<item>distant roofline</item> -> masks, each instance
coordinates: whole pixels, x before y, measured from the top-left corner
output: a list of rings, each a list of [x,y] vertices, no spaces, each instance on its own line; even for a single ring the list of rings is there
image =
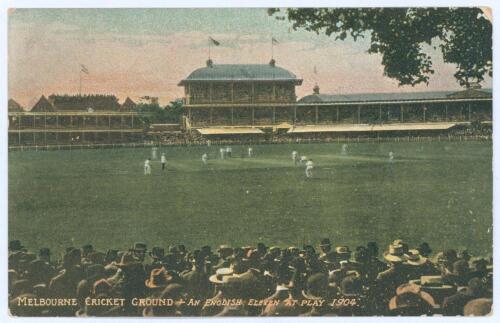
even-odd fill
[[[279,66],[266,64],[214,64],[211,66],[207,66],[198,68],[194,70],[185,78],[181,80],[178,84],[178,86],[183,86],[188,83],[199,82],[266,82],[293,82],[297,85],[301,85],[303,80],[303,79],[297,77],[295,74],[284,68]],[[291,75],[290,77],[286,77],[278,76],[271,78],[267,77],[267,78],[258,77],[254,78],[223,77],[210,79],[211,78],[198,78],[191,76],[197,72],[209,69],[219,67],[269,67],[278,69]]]

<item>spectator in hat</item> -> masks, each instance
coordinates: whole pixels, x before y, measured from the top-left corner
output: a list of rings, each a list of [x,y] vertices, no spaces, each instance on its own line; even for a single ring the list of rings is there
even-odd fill
[[[379,273],[376,279],[375,293],[375,298],[378,302],[379,308],[385,307],[382,305],[385,304],[395,295],[396,287],[408,281],[408,275],[407,268],[404,264],[404,257],[403,246],[391,244],[388,250],[384,254],[384,258],[390,266],[389,269]]]
[[[317,273],[310,276],[307,281],[307,285],[306,289],[302,294],[303,298],[310,300],[326,300],[322,306],[311,306],[310,310],[302,315],[304,316],[317,316],[332,315],[333,311],[330,305],[331,299],[333,295],[332,291],[328,285],[328,278],[326,274],[322,273]]]
[[[431,295],[421,290],[420,286],[413,284],[408,283],[400,285],[396,290],[396,295],[390,299],[388,307],[391,315],[396,316],[413,316],[432,315],[433,311],[436,306],[435,302]]]
[[[347,260],[344,260],[340,261],[340,268],[332,271],[329,275],[329,284],[333,287],[340,287],[340,284],[344,278],[353,273],[349,268],[349,264]]]
[[[416,248],[419,252],[422,257],[426,257],[427,258],[431,255],[432,251],[432,250],[427,242],[423,242]]]
[[[156,246],[152,248],[152,249],[149,253],[150,258],[152,259],[151,263],[146,265],[145,267],[146,273],[150,274],[152,270],[155,269],[163,267],[163,260],[165,255],[164,252],[164,248],[158,247]]]
[[[133,250],[128,252],[124,253],[120,261],[117,265],[120,268],[118,277],[113,285],[113,291],[117,296],[125,299],[125,306],[120,309],[122,315],[133,315],[136,309],[131,304],[131,300],[134,298],[142,298],[147,295],[145,283],[147,276],[142,263]]]
[[[144,308],[142,312],[142,316],[147,317],[162,317],[181,316],[185,313],[182,312],[183,305],[182,307],[180,300],[185,299],[186,297],[185,291],[183,286],[176,283],[168,285],[165,289],[163,289],[157,298],[164,299],[173,299],[174,301],[172,306],[149,306]]]
[[[214,266],[213,265],[213,270],[216,270],[222,268],[228,268],[230,265],[230,258],[233,254],[233,250],[230,246],[226,245],[220,245],[217,251],[219,255],[219,259],[218,263]]]
[[[470,273],[470,278],[474,278],[475,277],[483,279],[487,277],[488,277],[489,271],[487,268],[488,262],[483,258],[473,261],[473,269]]]
[[[374,282],[377,277],[379,273],[384,271],[388,269],[388,265],[382,261],[378,259],[379,252],[379,248],[376,242],[370,241],[372,242],[368,242],[366,250],[367,250],[367,255],[368,261],[366,265],[366,276],[369,282]]]
[[[467,261],[460,259],[453,263],[452,271],[442,275],[443,281],[444,282],[451,285],[462,286],[467,286],[468,282],[470,278],[470,269]]]
[[[52,265],[51,260],[51,252],[49,248],[42,248],[39,250],[38,259],[39,259],[47,264],[48,264]]]
[[[491,298],[478,298],[480,299],[475,299],[468,302],[464,307],[464,316],[486,316],[491,315],[491,311],[493,303]]]
[[[63,270],[56,276],[52,278],[49,284],[49,292],[52,298],[72,298],[76,290],[78,283],[84,278],[82,269],[80,265],[81,261],[81,250],[72,248],[64,255],[63,262]],[[66,307],[55,307],[52,312],[55,315],[65,316],[72,315],[77,309],[70,306]]]
[[[408,279],[411,280],[420,279],[421,276],[431,276],[440,274],[439,270],[426,258],[420,255],[420,252],[416,249],[410,249],[406,255],[405,253],[405,264],[407,265],[408,275]]]
[[[134,257],[136,257],[138,261],[142,263],[145,259],[145,258],[147,251],[147,247],[146,243],[142,242],[136,242],[131,250],[133,253]]]
[[[325,263],[327,267],[328,270],[332,270],[336,268],[335,265],[338,264],[335,252],[332,251],[332,246],[329,238],[322,238],[319,245],[320,251],[319,260]]]
[[[9,242],[8,248],[9,254],[11,253],[23,251],[27,251],[25,247],[21,244],[20,240],[13,240]]]
[[[364,316],[369,315],[368,307],[366,306],[366,302],[365,298],[363,294],[363,285],[362,281],[359,276],[353,275],[349,275],[342,280],[340,284],[340,296],[345,298],[351,300],[349,305],[339,306],[336,309],[336,313],[341,316]]]
[[[451,296],[445,298],[443,302],[443,315],[447,316],[451,316],[464,315],[464,306],[470,301],[475,299],[489,297],[486,287],[482,281],[478,278],[474,278],[469,281],[468,286],[464,290],[460,290],[455,294]]]
[[[198,253],[196,257],[192,261],[192,269],[188,271],[181,274],[181,277],[184,284],[187,295],[192,298],[202,300],[202,302],[211,296],[212,291],[213,291],[209,281],[209,276],[205,269],[205,261],[204,254]],[[190,314],[198,314],[201,309],[202,304],[200,304],[200,307],[189,307]]]
[[[168,284],[166,272],[166,269],[163,267],[159,267],[161,268],[156,268],[151,271],[150,276],[145,282],[145,285],[149,292],[146,294],[155,295],[156,295],[163,291],[164,289]]]

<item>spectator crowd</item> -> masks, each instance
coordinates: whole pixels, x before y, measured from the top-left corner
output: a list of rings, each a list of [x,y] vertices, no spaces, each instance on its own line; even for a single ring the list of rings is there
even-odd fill
[[[413,248],[402,240],[392,241],[379,256],[378,243],[370,242],[353,250],[346,246],[334,246],[328,238],[323,238],[317,246],[307,245],[301,247],[270,247],[260,243],[254,246],[236,247],[221,245],[214,252],[209,245],[190,251],[183,245],[171,246],[167,249],[156,246],[149,249],[147,245],[139,242],[124,251],[110,249],[101,253],[90,244],[80,248],[68,247],[61,259],[56,259],[49,248],[42,248],[36,253],[28,251],[18,239],[9,242],[8,274],[9,308],[12,315],[21,316],[294,316],[419,316],[423,315],[466,316],[483,316],[491,313],[492,299],[492,259],[474,258],[465,250],[458,252],[452,249],[434,253],[427,242]],[[56,300],[74,300],[59,307]]]

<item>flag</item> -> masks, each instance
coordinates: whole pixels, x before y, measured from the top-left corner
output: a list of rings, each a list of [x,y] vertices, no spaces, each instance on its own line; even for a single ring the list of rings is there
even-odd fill
[[[274,45],[279,43],[273,36],[272,39],[272,44]]]
[[[211,37],[209,37],[209,39],[211,42],[212,43],[216,46],[219,46],[220,44],[220,42],[216,40]]]
[[[84,72],[85,74],[89,74],[89,72],[86,66],[82,64],[80,64],[81,68],[81,72]]]

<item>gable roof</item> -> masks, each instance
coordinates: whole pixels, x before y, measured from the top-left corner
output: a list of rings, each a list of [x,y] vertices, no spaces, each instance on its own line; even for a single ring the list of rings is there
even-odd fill
[[[13,99],[9,99],[8,102],[8,112],[23,112],[24,110],[24,108],[18,103]]]
[[[283,68],[269,64],[214,64],[209,66],[197,69],[190,74],[187,78],[182,80],[179,84],[181,86],[188,82],[199,81],[292,81],[299,85],[303,80],[297,78],[293,73]]]
[[[341,102],[351,102],[398,101],[430,100],[435,99],[466,98],[471,97],[464,95],[464,92],[468,92],[469,90],[457,92],[449,91],[438,91],[416,92],[379,93],[342,94],[314,94],[305,96],[298,100],[299,103],[318,103]],[[483,94],[479,95],[477,93],[475,97],[491,97],[491,93],[490,95],[487,88],[483,90],[472,90]]]
[[[121,105],[120,110],[121,111],[132,111],[136,109],[137,108],[137,104],[128,97],[127,97],[123,104]]]
[[[55,111],[54,107],[50,101],[43,95],[42,95],[38,102],[32,107],[31,112],[53,112]]]
[[[53,94],[48,97],[56,111],[86,111],[90,108],[96,111],[115,111],[119,109],[120,105],[116,96],[112,95],[99,95],[101,94],[93,95],[57,95]]]

